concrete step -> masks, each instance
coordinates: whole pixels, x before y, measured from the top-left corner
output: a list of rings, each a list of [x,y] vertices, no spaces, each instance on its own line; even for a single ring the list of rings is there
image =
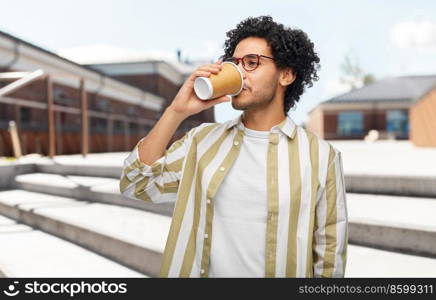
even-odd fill
[[[436,259],[387,251],[360,246],[352,245],[348,245],[348,255],[347,264],[345,272],[345,277],[419,277],[428,277],[432,278],[436,277]]]
[[[148,276],[158,276],[160,267],[161,259],[170,225],[170,217],[132,208],[100,203],[81,201],[70,198],[19,190],[0,191],[0,213],[8,217],[91,250],[112,260]]]
[[[122,171],[122,166],[115,166],[93,165],[91,166],[85,165],[59,164],[36,164],[34,172],[43,173],[48,173],[64,175],[77,175],[81,176],[104,177],[118,179],[120,178]]]
[[[330,140],[328,141],[342,153],[344,172],[348,174],[382,175],[423,176],[430,176],[436,178],[436,147],[419,147],[414,145],[408,140],[380,140],[373,142],[367,142],[360,140]]]
[[[53,195],[74,198],[80,200],[92,201],[135,208],[164,215],[168,216],[172,216],[174,204],[170,203],[159,204],[147,203],[143,201],[130,199],[123,197],[119,191],[119,179],[100,177],[81,176],[39,173],[24,174],[17,175],[12,182],[12,188]]]
[[[26,225],[18,223],[11,219],[0,215],[0,243],[1,247],[0,256],[0,271],[3,277],[147,277],[142,274],[100,255],[62,239],[51,235]]]
[[[422,176],[416,175],[412,176],[402,175],[363,174],[346,174],[345,176],[346,188],[347,192],[358,193],[378,194],[383,195],[416,196],[414,197],[431,197],[436,198],[436,176]]]
[[[436,256],[436,219],[433,214],[436,210],[436,200],[431,198],[347,193],[350,222],[350,242],[356,244],[422,255]],[[38,173],[33,174],[24,174],[16,176],[14,183],[15,188],[30,191],[84,200],[101,202],[111,204],[136,208],[172,217],[173,204],[151,204],[124,198],[118,193],[118,179]]]
[[[6,218],[0,219],[0,228],[5,229],[9,228],[8,235],[0,235],[2,248],[0,256],[0,270],[8,274],[26,274],[22,276],[46,276],[38,271],[40,268],[31,266],[33,273],[14,272],[12,267],[8,267],[5,261],[20,268],[21,264],[15,264],[19,257],[28,254],[28,249],[37,249],[31,253],[41,256],[48,254],[48,256],[60,255],[66,251],[56,251],[63,248],[54,246],[42,239],[38,235],[47,235],[53,239],[63,241],[67,240],[81,246],[77,249],[86,248],[97,254],[106,256],[111,260],[127,266],[131,269],[150,276],[157,276],[165,241],[168,233],[170,222],[169,217],[129,208],[97,203],[91,203],[74,199],[18,190],[0,191],[0,212],[14,219],[30,225],[35,229],[17,224]],[[346,277],[432,277],[436,275],[436,259],[399,253],[349,244],[348,261],[346,273]],[[62,259],[55,257],[53,262],[47,265],[47,273],[54,272],[52,276],[70,276],[68,266],[62,265]],[[348,206],[351,221],[363,211],[358,205],[367,200],[349,197]],[[15,238],[11,233],[18,230],[20,233],[16,239],[21,238],[20,244],[13,244]],[[15,248],[27,253],[13,256]],[[416,222],[429,217],[431,213],[420,218],[415,218]],[[24,235],[21,230],[27,230],[35,234]],[[33,241],[39,241],[36,247],[30,247]],[[387,204],[386,199],[378,199],[379,203]],[[4,245],[8,245],[9,251],[3,252]],[[350,235],[353,235],[353,225],[352,221]],[[383,215],[380,211],[379,215],[373,214],[374,218]],[[22,265],[33,265],[31,261]],[[11,253],[9,257],[2,253]],[[48,267],[58,264],[56,268]],[[94,267],[93,263],[89,263],[90,267]],[[78,263],[76,268],[83,266]],[[397,218],[401,218],[400,212]],[[63,237],[61,239],[52,236]],[[44,231],[40,232],[38,228]]]
[[[436,148],[428,147],[419,147],[415,146],[409,141],[391,140],[378,140],[374,142],[367,142],[360,140],[330,140],[328,141],[342,153],[343,165],[347,190],[349,192],[357,193],[384,194],[405,196],[428,197],[436,198]]]
[[[344,164],[346,187],[347,191],[353,193],[363,193],[387,195],[413,196],[420,197],[431,197],[436,198],[436,177],[433,173],[425,174],[421,174],[418,172],[400,173],[396,174],[379,172],[375,174],[373,170],[358,172],[354,169],[348,170]],[[15,175],[34,173],[45,173],[62,175],[66,176],[71,175],[82,176],[111,178],[115,180],[119,180],[122,170],[121,163],[125,157],[119,154],[110,161],[113,165],[108,165],[109,160],[106,155],[94,154],[93,158],[88,160],[79,158],[73,158],[64,157],[62,161],[48,161],[44,163],[22,164],[0,165],[0,189],[10,189]],[[100,159],[102,164],[97,164]],[[106,156],[106,160],[102,159]]]
[[[436,197],[436,176],[430,175],[425,176],[417,174],[412,175],[398,174],[385,174],[345,173],[346,191],[354,193],[365,193],[387,195],[414,196],[419,197]],[[43,173],[47,173],[65,175],[71,175],[101,177],[105,177],[119,179],[122,171],[122,166],[99,166],[75,165],[43,164],[36,164],[34,172]]]
[[[350,243],[374,247],[407,253],[436,257],[436,201],[432,198],[424,198],[347,193],[347,198],[349,221],[349,239]]]

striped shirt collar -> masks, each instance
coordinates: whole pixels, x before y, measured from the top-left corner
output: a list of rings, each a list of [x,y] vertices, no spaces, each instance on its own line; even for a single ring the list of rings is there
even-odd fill
[[[280,123],[276,125],[271,128],[271,132],[281,132],[287,136],[292,139],[295,137],[296,131],[296,126],[295,122],[291,119],[291,117],[287,115],[285,119]],[[239,124],[242,123],[242,114],[241,114],[236,118],[227,122],[226,129],[230,129]]]

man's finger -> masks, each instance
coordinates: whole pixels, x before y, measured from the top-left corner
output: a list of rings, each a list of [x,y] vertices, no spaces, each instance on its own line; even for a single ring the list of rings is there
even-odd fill
[[[232,96],[228,95],[224,95],[226,96],[223,96],[213,100],[208,100],[211,101],[213,102],[211,104],[213,105],[225,102],[231,102],[232,98]]]

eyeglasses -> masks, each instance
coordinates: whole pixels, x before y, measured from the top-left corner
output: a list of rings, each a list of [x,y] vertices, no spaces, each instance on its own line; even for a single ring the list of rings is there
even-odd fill
[[[275,59],[273,58],[268,56],[255,54],[248,54],[240,58],[233,57],[225,58],[224,58],[223,62],[230,62],[235,63],[237,66],[241,60],[242,61],[242,65],[245,70],[248,71],[252,71],[256,69],[259,66],[261,57],[266,58],[273,60]]]

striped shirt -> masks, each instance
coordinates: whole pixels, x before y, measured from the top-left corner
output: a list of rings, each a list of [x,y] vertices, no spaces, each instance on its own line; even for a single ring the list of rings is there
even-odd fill
[[[288,115],[281,123],[271,128],[266,159],[267,170],[266,174],[267,214],[265,248],[265,277],[343,277],[346,265],[348,237],[348,220],[344,177],[341,153],[329,143],[307,130],[295,124]],[[120,181],[120,192],[127,197],[155,203],[175,202],[172,221],[163,256],[160,277],[207,277],[209,273],[215,195],[229,170],[238,156],[240,147],[244,141],[244,131],[237,126],[241,121],[241,115],[233,120],[222,123],[204,123],[192,129],[182,138],[172,144],[162,157],[149,166],[139,161],[138,146],[141,139],[126,159]]]

